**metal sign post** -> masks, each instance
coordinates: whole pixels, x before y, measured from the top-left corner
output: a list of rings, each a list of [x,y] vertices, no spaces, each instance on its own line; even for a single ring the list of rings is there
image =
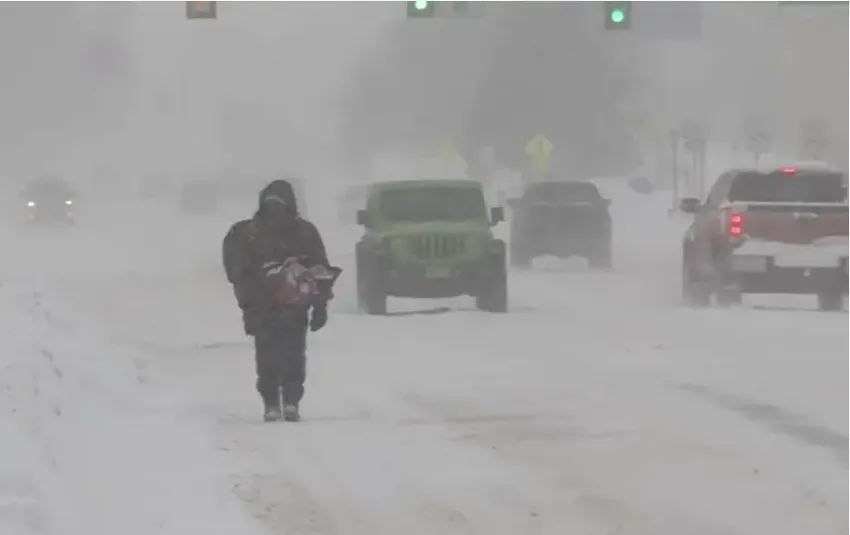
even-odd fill
[[[681,134],[684,149],[690,153],[691,159],[691,171],[690,175],[689,194],[693,194],[702,199],[705,186],[703,182],[705,174],[703,169],[705,159],[704,154],[706,149],[708,136],[708,127],[703,121],[686,120],[681,127]]]
[[[669,139],[671,147],[671,164],[672,180],[671,184],[672,198],[672,209],[677,209],[680,201],[679,194],[679,169],[678,155],[681,136],[679,130],[674,128],[669,131]]]
[[[766,117],[760,114],[747,116],[744,126],[744,150],[752,155],[756,167],[760,165],[761,155],[771,152],[771,136]]]
[[[823,158],[829,143],[829,137],[823,123],[819,121],[810,120],[804,122],[801,126],[801,134],[802,156],[807,159],[819,160]]]

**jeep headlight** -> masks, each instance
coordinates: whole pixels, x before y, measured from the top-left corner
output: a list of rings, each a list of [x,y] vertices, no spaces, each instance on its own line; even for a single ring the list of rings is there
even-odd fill
[[[31,201],[30,200],[27,204],[28,207],[35,207],[35,202]]]

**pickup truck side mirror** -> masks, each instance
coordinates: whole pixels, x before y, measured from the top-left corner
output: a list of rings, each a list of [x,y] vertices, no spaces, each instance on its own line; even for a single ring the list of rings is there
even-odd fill
[[[371,220],[369,212],[365,209],[357,210],[356,219],[357,224],[369,228],[371,224]]]
[[[698,213],[700,209],[700,203],[699,199],[693,198],[682,198],[680,201],[679,210],[683,212],[683,213],[694,214]]]
[[[492,207],[490,210],[490,219],[491,225],[494,225],[505,220],[504,207]]]

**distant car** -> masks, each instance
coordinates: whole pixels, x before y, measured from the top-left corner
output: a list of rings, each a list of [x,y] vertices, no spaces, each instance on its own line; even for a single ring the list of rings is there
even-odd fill
[[[180,211],[187,215],[196,215],[209,214],[216,211],[218,202],[218,195],[216,184],[211,182],[197,181],[187,182],[182,188],[180,195]]]
[[[338,212],[338,220],[340,224],[356,224],[357,212],[365,208],[369,192],[369,186],[365,185],[355,185],[347,187],[340,201]]]
[[[73,187],[67,183],[58,179],[43,179],[33,181],[27,184],[21,194],[26,208],[26,221],[30,224],[49,224],[74,225],[76,221],[74,211],[77,195]]]
[[[709,306],[713,295],[719,305],[740,304],[742,294],[815,294],[821,310],[839,310],[848,291],[848,221],[847,174],[818,167],[812,168],[784,167],[772,170],[732,170],[721,175],[703,203],[693,198],[682,199],[680,210],[696,215],[683,240],[682,291],[684,303],[694,306]]]
[[[603,198],[595,185],[589,182],[552,182],[535,183],[528,186],[520,198],[508,200],[508,205],[512,208],[510,253],[511,265],[518,267],[528,267],[537,256],[550,255],[562,258],[576,256],[585,257],[592,268],[606,268],[612,265],[612,224],[609,212],[610,200]]]

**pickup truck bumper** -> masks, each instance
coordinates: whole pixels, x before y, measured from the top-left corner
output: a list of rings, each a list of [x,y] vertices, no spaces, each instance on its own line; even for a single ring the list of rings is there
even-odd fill
[[[597,254],[610,248],[611,240],[610,229],[603,232],[596,231],[572,232],[550,232],[531,237],[518,232],[513,235],[511,247],[515,252],[521,252],[526,256],[550,255],[565,258],[571,256],[580,256]]]
[[[727,259],[723,275],[724,286],[737,287],[742,293],[755,294],[773,293],[778,294],[813,294],[817,295],[830,294],[848,294],[848,261],[846,257],[839,260],[838,265],[830,267],[822,266],[807,267],[803,266],[776,266],[773,257],[755,256],[733,256]]]

